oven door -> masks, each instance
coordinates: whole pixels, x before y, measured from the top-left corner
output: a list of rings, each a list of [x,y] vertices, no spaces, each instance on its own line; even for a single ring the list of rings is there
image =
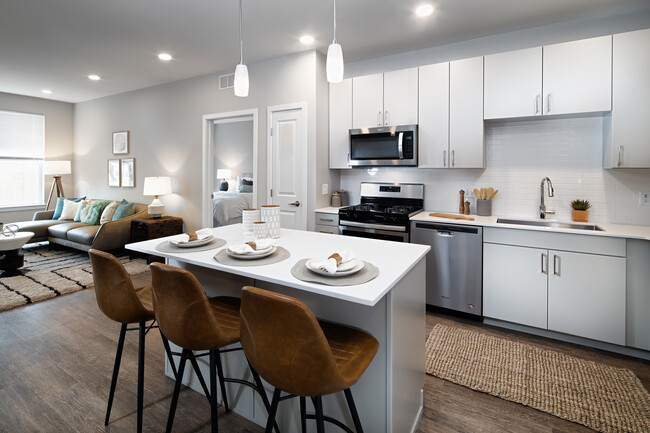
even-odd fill
[[[396,231],[377,228],[371,228],[372,224],[368,224],[363,227],[347,225],[339,225],[339,234],[347,236],[351,236],[367,238],[401,242],[409,242],[409,234],[405,231]],[[399,229],[403,227],[395,227]]]

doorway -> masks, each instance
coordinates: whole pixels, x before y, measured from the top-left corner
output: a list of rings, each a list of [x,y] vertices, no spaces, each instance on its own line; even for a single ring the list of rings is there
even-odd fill
[[[203,115],[202,184],[202,227],[211,227],[241,222],[241,210],[245,208],[257,207],[257,184],[256,180],[258,155],[258,109]],[[222,175],[226,173],[229,178],[216,178],[219,170]]]

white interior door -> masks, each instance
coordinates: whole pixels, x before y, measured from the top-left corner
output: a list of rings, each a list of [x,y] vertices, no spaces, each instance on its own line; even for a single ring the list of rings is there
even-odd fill
[[[269,107],[268,111],[269,125],[268,179],[269,191],[268,202],[275,205],[279,205],[281,210],[281,227],[286,228],[306,230],[306,214],[304,210],[306,203],[305,193],[307,180],[306,163],[306,109],[305,104],[292,104],[287,106]]]

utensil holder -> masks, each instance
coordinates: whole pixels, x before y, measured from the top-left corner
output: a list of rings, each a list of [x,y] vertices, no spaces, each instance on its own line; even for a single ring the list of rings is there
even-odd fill
[[[242,212],[242,220],[244,232],[248,234],[253,233],[253,223],[261,220],[261,215],[259,209],[244,209]]]
[[[476,203],[476,214],[480,216],[491,216],[492,214],[492,201],[490,200],[485,200],[477,199]]]
[[[261,207],[261,221],[266,222],[267,227],[268,231],[268,237],[275,239],[280,238],[280,206],[276,205],[266,205]]]

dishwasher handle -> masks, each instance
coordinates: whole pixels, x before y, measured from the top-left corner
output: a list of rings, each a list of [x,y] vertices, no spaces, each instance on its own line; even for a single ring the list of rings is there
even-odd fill
[[[434,223],[422,222],[418,222],[414,225],[416,229],[425,229],[437,231],[439,234],[440,232],[447,233],[457,233],[478,234],[482,234],[482,228],[480,227],[469,225],[460,225],[446,224]]]
[[[435,232],[438,236],[447,237],[454,237],[455,233],[450,231],[445,231],[435,230]]]

